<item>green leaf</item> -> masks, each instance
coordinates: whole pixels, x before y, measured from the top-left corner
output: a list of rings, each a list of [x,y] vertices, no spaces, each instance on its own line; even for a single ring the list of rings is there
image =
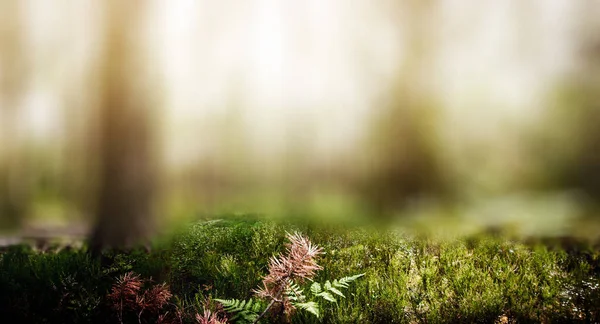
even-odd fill
[[[321,285],[317,282],[315,282],[311,285],[310,290],[315,296],[321,292]]]
[[[335,285],[335,280],[333,285],[339,288],[348,288],[349,283],[350,283],[361,277],[365,275],[365,273],[361,273],[363,274],[360,274],[352,276],[342,278],[338,280],[337,285]]]
[[[261,310],[262,306],[260,302],[256,301],[252,307],[251,311],[257,314],[261,312]]]
[[[304,310],[314,315],[318,318],[320,317],[320,311],[319,306],[316,302],[312,301],[309,302],[301,303],[294,304],[296,307]]]
[[[324,290],[328,290],[332,287],[330,282],[331,281],[327,280],[324,285]]]
[[[290,300],[295,301],[301,302],[305,300],[306,298],[304,295],[303,290],[295,283],[291,283],[286,289],[286,294],[287,296]]]
[[[337,302],[335,298],[328,292],[325,291],[320,293],[316,296],[319,296],[328,301],[335,303]]]
[[[258,318],[258,314],[261,308],[261,304],[256,300],[253,304],[253,300],[251,299],[247,301],[243,300],[231,299],[216,299],[214,300],[222,304],[225,311],[233,315],[230,319],[232,322],[239,323],[251,323]]]
[[[344,294],[336,288],[332,287],[328,290],[343,298],[345,298]]]

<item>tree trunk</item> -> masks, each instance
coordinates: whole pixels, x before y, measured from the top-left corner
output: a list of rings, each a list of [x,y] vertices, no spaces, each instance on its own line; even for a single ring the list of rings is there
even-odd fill
[[[19,110],[19,105],[27,78],[27,74],[23,40],[23,29],[21,25],[21,5],[19,1],[1,1],[0,6],[0,71],[0,131],[0,227],[20,228],[29,207],[31,170],[27,170],[24,143],[20,129]]]
[[[101,83],[99,122],[99,158],[98,199],[95,213],[97,222],[90,239],[90,250],[97,255],[105,247],[127,248],[146,241],[151,233],[154,221],[153,208],[153,199],[155,183],[155,169],[154,158],[150,100],[152,89],[141,91],[140,72],[147,66],[142,66],[139,28],[145,2],[112,0],[106,2],[105,48],[99,68]]]

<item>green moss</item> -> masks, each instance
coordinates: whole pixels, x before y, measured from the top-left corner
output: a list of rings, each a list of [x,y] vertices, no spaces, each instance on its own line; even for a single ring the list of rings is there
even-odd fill
[[[124,252],[106,252],[105,257],[111,261],[104,265],[78,250],[55,253],[39,253],[25,247],[15,247],[0,255],[0,315],[23,322],[54,322],[66,317],[75,322],[102,322],[104,309],[101,302],[116,277],[128,271],[134,271],[159,282],[167,282],[179,302],[197,310],[211,303],[212,297],[248,299],[265,273],[269,257],[283,250],[286,231],[300,230],[327,253],[317,260],[324,268],[314,279],[319,282],[360,273],[366,274],[354,283],[337,303],[325,304],[320,321],[327,323],[410,323],[495,322],[501,316],[520,322],[598,321],[600,300],[599,254],[595,249],[569,253],[557,248],[550,249],[543,245],[529,246],[497,237],[476,236],[447,240],[411,236],[394,231],[380,232],[367,229],[329,228],[240,219],[224,219],[193,224],[178,232],[169,240],[164,240],[149,253],[139,250]],[[310,323],[318,320],[300,312],[291,319],[295,323]]]

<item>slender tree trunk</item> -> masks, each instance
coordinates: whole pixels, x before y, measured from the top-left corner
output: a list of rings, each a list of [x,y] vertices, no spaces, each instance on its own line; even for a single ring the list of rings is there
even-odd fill
[[[436,124],[435,115],[436,103],[431,97],[433,90],[430,67],[435,46],[433,22],[435,17],[435,2],[427,0],[416,0],[394,3],[392,13],[403,29],[403,41],[407,49],[403,60],[398,68],[397,79],[389,90],[387,102],[383,102],[383,111],[373,119],[371,138],[365,151],[369,170],[367,174],[366,183],[362,186],[368,202],[377,213],[385,217],[392,211],[404,207],[413,200],[431,196],[438,198],[443,196],[445,184],[444,176],[436,150]]]
[[[99,145],[100,163],[98,198],[96,209],[97,222],[90,240],[91,251],[96,255],[105,247],[128,247],[146,241],[153,227],[153,199],[155,183],[155,169],[153,149],[151,117],[152,113],[150,102],[152,88],[145,93],[140,87],[140,76],[139,71],[145,69],[142,64],[139,27],[143,13],[145,1],[129,1],[112,0],[106,1],[105,50],[100,64],[101,86],[99,122],[100,141]]]
[[[26,62],[23,43],[23,30],[21,26],[21,4],[17,1],[0,1],[0,71],[0,131],[0,227],[19,227],[22,223],[29,204],[30,190],[30,170],[26,170],[26,163],[24,145],[19,127],[19,102],[27,79]]]

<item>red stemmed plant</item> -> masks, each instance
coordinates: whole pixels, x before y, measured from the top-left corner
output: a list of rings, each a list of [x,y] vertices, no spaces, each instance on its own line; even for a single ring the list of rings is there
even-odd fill
[[[155,285],[148,289],[141,291],[146,280],[141,279],[139,275],[136,275],[132,272],[128,272],[119,278],[116,283],[112,286],[111,293],[107,296],[112,308],[116,310],[118,314],[119,322],[123,324],[123,312],[129,310],[137,313],[138,321],[140,323],[144,311],[157,314],[167,305],[169,300],[172,296],[168,286],[164,284]]]
[[[315,259],[318,255],[323,253],[322,248],[312,244],[309,240],[298,233],[289,234],[288,232],[287,237],[290,243],[286,244],[286,249],[285,253],[272,257],[269,262],[269,273],[262,279],[262,287],[254,291],[258,296],[263,298],[270,299],[270,302],[264,311],[256,319],[254,323],[258,322],[269,310],[276,303],[280,303],[283,307],[284,312],[289,315],[295,308],[285,293],[292,282],[301,282],[307,279],[310,280],[314,277],[317,271],[323,268],[317,264]]]

